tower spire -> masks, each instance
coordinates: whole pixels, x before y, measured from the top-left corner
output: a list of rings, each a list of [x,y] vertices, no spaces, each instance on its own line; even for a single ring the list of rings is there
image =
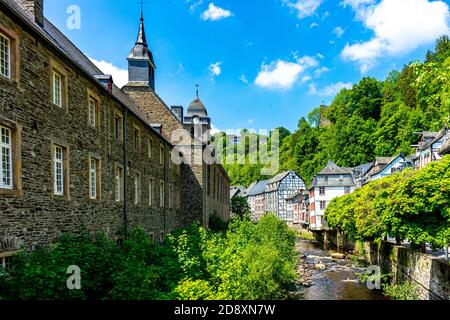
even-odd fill
[[[138,2],[141,6],[139,29],[135,45],[128,56],[129,82],[147,83],[154,91],[155,83],[155,69],[156,67],[153,59],[153,55],[149,48],[146,36],[144,24],[144,20],[143,5],[148,2],[144,0],[139,0]]]
[[[197,82],[196,87],[196,97],[199,98],[199,85]]]

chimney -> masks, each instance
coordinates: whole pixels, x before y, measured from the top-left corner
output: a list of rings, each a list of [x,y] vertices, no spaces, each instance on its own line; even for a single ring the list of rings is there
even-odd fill
[[[20,0],[22,3],[27,9],[30,12],[35,16],[35,22],[42,26],[44,23],[44,0]]]

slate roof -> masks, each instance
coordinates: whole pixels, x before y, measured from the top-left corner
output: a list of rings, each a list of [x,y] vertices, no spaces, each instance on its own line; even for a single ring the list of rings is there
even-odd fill
[[[106,75],[85,55],[60,31],[48,20],[44,18],[43,26],[36,23],[34,15],[27,10],[22,3],[16,0],[1,0],[0,5],[4,4],[11,11],[21,19],[25,24],[57,50],[57,51],[94,81],[106,93],[111,95],[145,124],[156,134],[172,146],[170,141],[153,129],[151,124],[145,115],[126,93],[120,90],[115,84],[111,93],[101,84],[95,76]]]
[[[238,195],[242,196],[243,193],[245,193],[245,187],[243,186],[232,186],[230,189],[230,199]]]
[[[333,161],[329,161],[327,165],[317,174],[320,175],[334,175],[351,174],[352,172],[350,168],[345,168],[337,166]]]
[[[375,163],[378,164],[388,164],[393,161],[393,160],[397,158],[398,157],[376,157],[375,159]]]
[[[249,186],[245,191],[242,196],[245,197],[247,197],[257,183],[257,181],[256,181],[251,184]]]
[[[275,176],[271,179],[268,180],[267,183],[268,184],[276,183],[282,180],[293,171],[287,171],[282,173],[281,173]]]
[[[374,162],[370,162],[370,163],[363,164],[355,167],[351,170],[354,172],[360,172],[361,174],[361,176],[363,176],[368,173],[368,172],[371,168],[373,166]]]
[[[249,193],[246,194],[249,196],[256,196],[264,193],[268,182],[268,180],[264,180],[262,181],[258,181],[254,187],[253,187]]]

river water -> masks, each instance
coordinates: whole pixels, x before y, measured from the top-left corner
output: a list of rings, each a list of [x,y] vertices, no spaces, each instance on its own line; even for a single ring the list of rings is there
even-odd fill
[[[355,266],[351,260],[335,260],[330,257],[330,252],[321,248],[318,242],[302,240],[298,240],[296,246],[301,255],[304,255],[301,266],[312,276],[309,277],[310,287],[299,286],[299,293],[306,300],[385,300],[389,299],[380,292],[368,289],[367,286],[358,282],[355,273],[364,273],[366,269]],[[313,267],[320,263],[325,266],[325,270],[318,270]]]

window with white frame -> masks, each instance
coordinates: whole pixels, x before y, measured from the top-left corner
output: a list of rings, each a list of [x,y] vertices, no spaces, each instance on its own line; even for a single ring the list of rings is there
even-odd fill
[[[326,208],[326,202],[324,201],[320,201],[320,210],[325,210]]]
[[[326,191],[325,187],[319,187],[319,195],[321,196],[325,196],[325,189]]]
[[[53,71],[53,103],[59,107],[62,107],[62,96],[63,80],[62,75],[55,71]]]
[[[90,126],[95,128],[97,127],[98,115],[98,102],[94,99],[91,97],[89,97],[89,122]]]
[[[12,260],[12,256],[8,256],[4,257],[1,257],[0,260],[0,269],[2,269],[6,271],[10,271],[11,267]]]
[[[13,180],[12,173],[13,175],[12,166],[12,134],[10,129],[2,126],[0,129],[1,138],[0,143],[0,159],[1,163],[0,178],[0,188],[9,189],[13,189]]]
[[[89,161],[89,178],[90,176],[89,183],[89,197],[94,200],[100,198],[99,195],[99,189],[100,181],[99,172],[100,162],[99,160],[94,158],[90,158]]]
[[[115,175],[115,201],[118,203],[122,202],[122,168],[116,166]]]
[[[138,174],[136,174],[134,183],[135,195],[135,201],[134,201],[136,205],[139,204],[140,200],[140,175]]]
[[[164,183],[163,181],[160,181],[160,191],[159,193],[160,197],[159,201],[160,203],[160,207],[164,207],[164,200],[165,196]]]
[[[149,180],[148,193],[149,191],[148,196],[149,206],[153,206],[154,202],[154,179],[151,179]]]
[[[63,147],[56,145],[54,147],[54,160],[53,158],[54,166],[54,194],[57,195],[64,195],[64,152]]]
[[[0,74],[6,77],[10,78],[11,76],[11,44],[10,39],[1,33],[0,34]]]

